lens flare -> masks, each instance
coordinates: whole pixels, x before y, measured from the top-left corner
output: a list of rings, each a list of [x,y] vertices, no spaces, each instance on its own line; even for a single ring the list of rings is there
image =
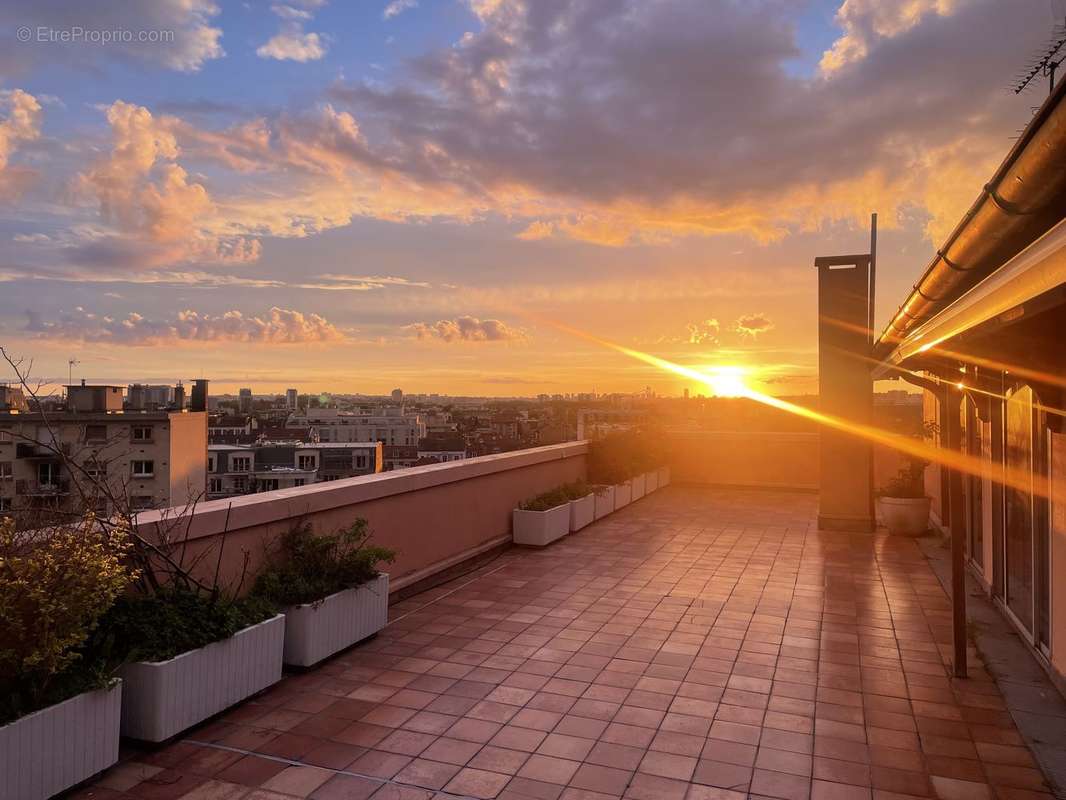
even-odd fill
[[[748,370],[739,366],[717,366],[708,368],[704,382],[711,390],[715,397],[743,397],[748,395],[749,388],[744,380]]]

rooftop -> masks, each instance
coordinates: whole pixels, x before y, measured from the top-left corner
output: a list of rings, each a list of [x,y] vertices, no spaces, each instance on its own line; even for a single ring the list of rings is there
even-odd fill
[[[376,637],[303,674],[291,675],[268,691],[152,753],[128,752],[125,760],[75,797],[189,800],[311,797],[320,800],[492,797],[580,800],[742,800],[746,793],[783,800],[900,800],[908,796],[1015,800],[1049,798],[1043,777],[1023,743],[995,683],[974,654],[968,681],[949,678],[952,608],[918,541],[890,536],[820,532],[815,526],[817,495],[792,492],[670,487],[540,551],[512,547],[471,573],[392,605],[389,625]]]

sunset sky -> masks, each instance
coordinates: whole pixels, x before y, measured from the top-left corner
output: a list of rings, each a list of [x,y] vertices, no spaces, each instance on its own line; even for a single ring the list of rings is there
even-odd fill
[[[1066,0],[294,0],[269,2],[35,0],[0,5],[0,345],[34,359],[37,376],[66,378],[68,357],[79,358],[74,377],[121,382],[209,377],[215,389],[389,391],[503,395],[643,389],[679,394],[683,381],[561,330],[553,320],[688,366],[747,365],[758,388],[784,395],[816,390],[815,255],[866,251],[870,211],[880,216],[878,322],[884,323],[1011,145],[1047,88],[1018,97],[1004,88],[1066,14]],[[131,42],[58,41],[77,28],[133,33]]]

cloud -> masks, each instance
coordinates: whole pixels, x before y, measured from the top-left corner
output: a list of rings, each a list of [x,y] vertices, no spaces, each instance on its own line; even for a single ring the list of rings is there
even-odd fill
[[[397,16],[407,10],[414,8],[418,6],[418,0],[393,0],[387,4],[382,13],[383,19],[387,20]]]
[[[271,6],[272,12],[282,20],[281,30],[273,37],[255,50],[258,57],[286,61],[307,62],[321,59],[326,55],[328,48],[326,37],[318,33],[304,31],[304,25],[313,19],[313,13],[310,9],[318,7],[324,3],[314,0],[290,4],[277,3]]]
[[[34,3],[7,3],[0,7],[0,63],[0,75],[18,75],[40,65],[72,67],[76,69],[95,68],[98,64],[113,60],[183,72],[197,72],[209,61],[223,57],[225,53],[221,45],[222,30],[211,23],[221,10],[213,0],[155,0],[148,2],[129,3],[125,0],[95,0],[91,3],[44,0]],[[87,42],[36,41],[28,43],[17,42],[14,35],[22,25],[35,33],[40,30],[64,33],[79,29],[92,32],[130,31],[130,41],[116,40],[104,46]]]
[[[823,55],[819,66],[823,74],[830,74],[866,57],[878,39],[891,38],[913,29],[928,15],[933,14],[943,17],[951,16],[965,0],[907,0],[901,3],[887,3],[882,0],[844,0],[834,16],[843,33]]]
[[[461,316],[454,319],[442,320],[432,323],[418,323],[407,326],[406,330],[420,340],[434,339],[449,343],[456,342],[520,341],[527,339],[524,332],[495,319],[482,320],[471,316]]]
[[[342,82],[329,90],[338,107],[350,112],[367,138],[366,150],[422,186],[455,186],[473,205],[524,220],[521,239],[567,238],[611,246],[664,242],[681,236],[741,233],[763,242],[840,221],[863,225],[873,207],[890,227],[902,211],[936,193],[936,171],[954,158],[961,139],[982,159],[1002,152],[1004,139],[1028,114],[1024,104],[1001,91],[1002,77],[1013,69],[1013,53],[1027,52],[1035,30],[1045,27],[1041,12],[991,0],[912,0],[896,4],[846,0],[837,17],[847,44],[830,75],[800,76],[784,66],[801,55],[793,24],[777,2],[601,0],[469,0],[481,24],[450,47],[423,54],[393,83]],[[993,33],[1002,46],[990,51],[972,46]],[[966,186],[975,195],[980,181]]]
[[[122,318],[96,314],[79,307],[68,313],[62,313],[53,319],[34,311],[28,311],[25,331],[35,338],[102,343],[126,346],[154,346],[190,343],[236,342],[258,344],[299,344],[339,342],[346,338],[345,334],[330,322],[317,314],[273,307],[264,316],[248,316],[236,309],[214,316],[186,309],[170,320],[154,320],[133,312]]]
[[[277,60],[288,60],[302,62],[317,60],[324,57],[328,49],[322,37],[318,33],[302,31],[298,29],[282,30],[255,51],[260,58],[269,58]]]
[[[740,334],[755,339],[761,334],[765,333],[771,330],[775,327],[771,319],[764,314],[760,313],[755,313],[742,316],[736,320],[734,328]]]
[[[41,130],[42,106],[34,96],[20,89],[0,92],[0,172],[0,191],[10,199],[18,196],[35,174],[27,168],[10,165],[10,160],[20,145],[37,140]]]
[[[720,326],[717,319],[711,318],[702,321],[686,325],[687,337],[687,342],[691,344],[703,345],[706,344],[717,345],[719,342]]]

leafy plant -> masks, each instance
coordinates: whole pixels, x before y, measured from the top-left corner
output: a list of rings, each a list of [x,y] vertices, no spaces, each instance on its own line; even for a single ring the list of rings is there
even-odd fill
[[[588,474],[590,482],[597,485],[614,485],[661,466],[667,461],[662,445],[663,437],[660,433],[647,429],[634,429],[609,435],[590,442],[588,458]]]
[[[888,480],[878,491],[878,495],[884,497],[906,499],[925,498],[924,473],[928,462],[912,456],[904,466],[899,469],[896,476]]]
[[[586,483],[582,481],[563,485],[521,503],[518,509],[528,511],[547,511],[567,503],[573,500],[582,498],[592,491]]]
[[[99,628],[90,642],[90,651],[109,663],[119,664],[136,661],[158,662],[230,637],[241,630],[270,618],[277,612],[269,601],[259,597],[235,599],[208,596],[184,589],[172,588],[149,595],[130,594],[121,597],[101,620]]]
[[[43,530],[18,532],[12,518],[0,519],[0,724],[107,682],[108,677],[94,661],[85,659],[81,649],[103,615],[135,576],[125,565],[130,543],[126,530],[114,527],[104,529],[90,513],[77,521]]]
[[[396,554],[387,548],[368,545],[370,533],[365,519],[357,519],[350,527],[331,534],[315,535],[308,523],[296,526],[282,536],[276,549],[268,555],[267,565],[257,578],[253,587],[253,594],[267,599],[280,606],[287,606],[319,602],[331,594],[366,583],[377,576],[379,563],[393,563]]]

